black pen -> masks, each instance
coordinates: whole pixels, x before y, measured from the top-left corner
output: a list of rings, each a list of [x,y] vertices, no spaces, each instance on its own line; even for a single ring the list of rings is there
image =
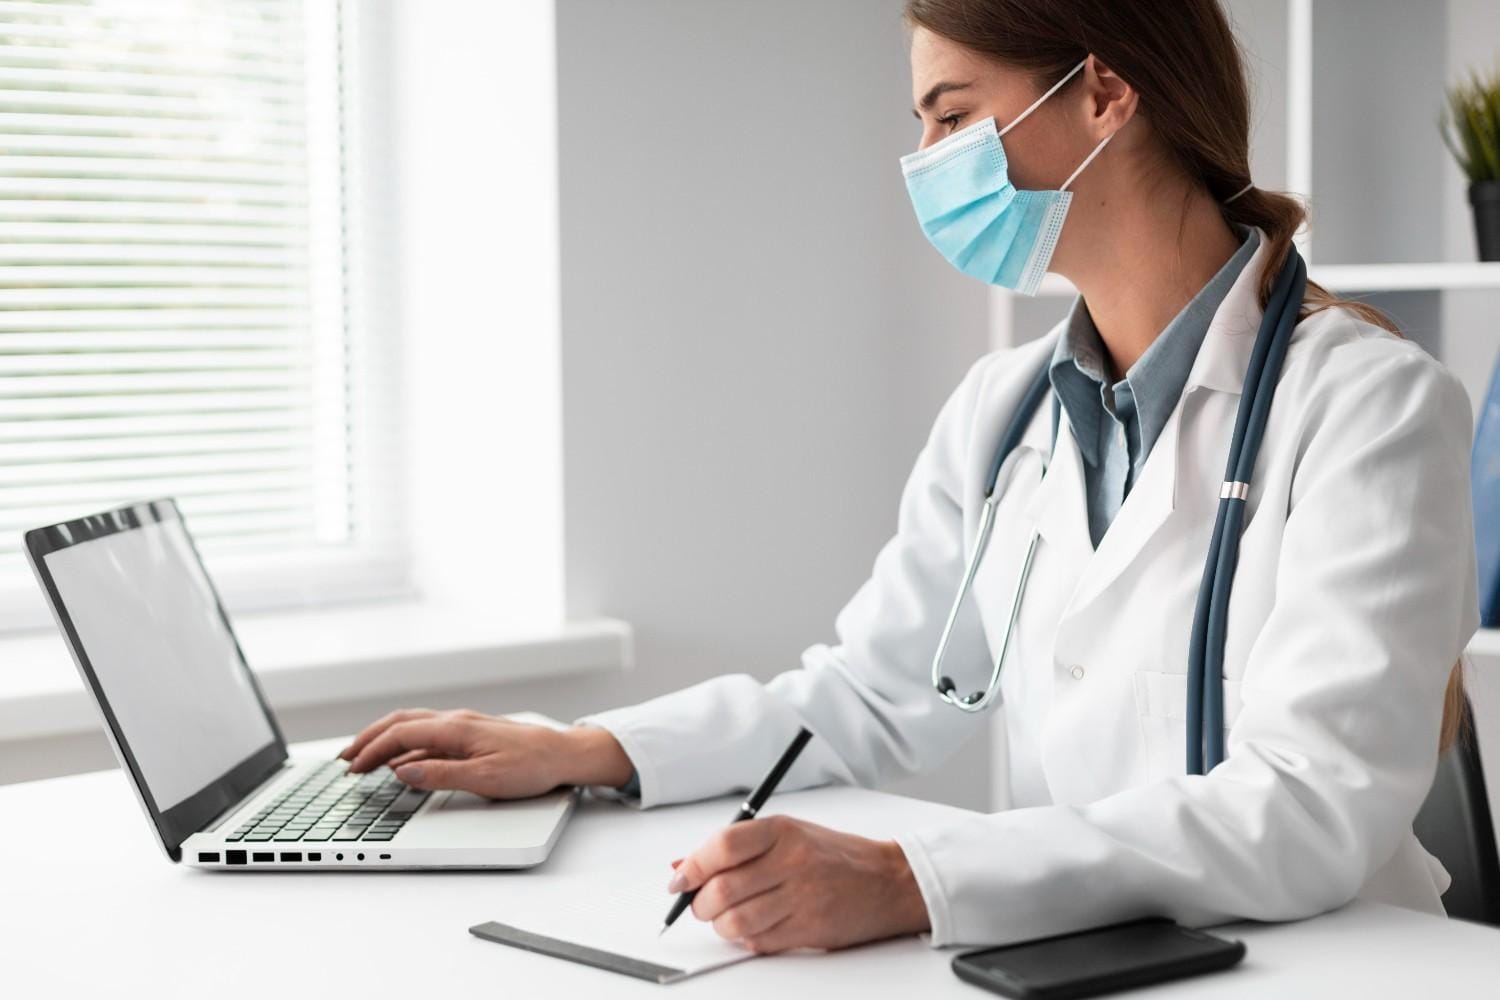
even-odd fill
[[[730,825],[754,818],[771,795],[813,735],[806,727],[800,729],[791,743],[757,788],[751,794],[731,821]],[[679,894],[666,917],[660,936],[685,912],[692,903],[698,890],[694,889]]]

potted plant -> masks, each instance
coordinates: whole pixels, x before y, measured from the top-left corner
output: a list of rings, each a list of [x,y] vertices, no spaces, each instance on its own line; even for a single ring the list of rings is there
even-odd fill
[[[1480,260],[1485,261],[1500,261],[1500,67],[1487,80],[1475,72],[1469,80],[1452,86],[1447,93],[1447,105],[1441,117],[1440,127],[1445,141],[1469,181],[1469,199],[1473,209]]]

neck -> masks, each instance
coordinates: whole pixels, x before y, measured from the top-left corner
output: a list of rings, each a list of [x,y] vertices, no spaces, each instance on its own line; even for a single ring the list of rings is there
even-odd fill
[[[1200,189],[1180,184],[1165,190],[1138,185],[1133,196],[1105,194],[1090,204],[1089,244],[1071,255],[1066,275],[1080,291],[1109,356],[1115,379],[1122,377],[1171,321],[1233,255],[1240,242],[1224,220],[1212,198]]]

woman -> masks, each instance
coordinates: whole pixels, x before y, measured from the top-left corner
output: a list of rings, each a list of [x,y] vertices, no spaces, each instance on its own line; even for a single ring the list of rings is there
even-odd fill
[[[556,733],[470,713],[399,712],[368,727],[343,754],[359,772],[389,761],[411,785],[523,797],[566,783],[625,789],[645,807],[751,787],[801,723],[817,733],[782,788],[829,782],[873,783],[932,769],[988,722],[982,713],[959,711],[933,690],[928,672],[975,537],[992,455],[1027,386],[1045,369],[1049,394],[996,479],[994,531],[941,660],[960,692],[982,685],[1018,599],[1016,626],[998,683],[1007,726],[1011,810],[879,842],[776,816],[719,832],[678,866],[670,890],[699,887],[693,914],[758,951],[829,947],[930,929],[934,945],[1010,942],[1153,913],[1192,923],[1303,918],[1362,896],[1440,912],[1446,876],[1410,829],[1462,700],[1451,669],[1477,624],[1468,483],[1469,405],[1459,384],[1418,348],[1390,334],[1377,314],[1309,285],[1254,472],[1225,643],[1223,697],[1228,758],[1207,774],[1186,775],[1187,643],[1249,352],[1302,211],[1294,200],[1256,188],[1248,171],[1248,93],[1234,39],[1216,0],[908,0],[915,112],[922,123],[921,151],[903,162],[919,220],[937,248],[965,272],[1024,291],[1047,269],[1067,276],[1082,293],[1069,318],[1043,340],[981,358],[944,406],[902,496],[898,531],[837,621],[838,645],[807,649],[802,666],[767,683],[727,676]],[[1030,580],[1018,596],[1015,576],[1035,537]],[[962,161],[964,178],[932,168]]]

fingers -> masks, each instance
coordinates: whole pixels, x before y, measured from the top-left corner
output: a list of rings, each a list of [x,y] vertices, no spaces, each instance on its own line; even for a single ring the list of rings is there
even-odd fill
[[[749,900],[776,888],[785,881],[786,873],[764,855],[749,862],[713,875],[699,888],[692,904],[692,911],[699,920],[714,921]],[[731,936],[738,937],[749,931],[742,931]]]
[[[774,954],[802,946],[799,940],[800,929],[794,915],[789,913],[778,922],[766,929],[746,935],[741,938],[742,943],[755,953],[765,955]]]
[[[360,751],[372,741],[391,726],[397,723],[414,719],[431,717],[438,714],[431,709],[401,709],[388,714],[366,727],[355,737],[353,741],[338,754],[339,759],[354,760]]]
[[[714,918],[713,929],[720,936],[729,940],[764,941],[769,933],[792,915],[792,894],[778,887],[746,899]]]
[[[467,755],[466,741],[473,723],[465,718],[434,716],[397,722],[387,728],[364,746],[351,761],[349,771],[356,773],[365,772],[409,751],[423,750],[435,755],[462,757]]]
[[[434,755],[427,749],[417,749],[398,755],[387,762],[386,766],[394,770],[405,764],[426,759]]]
[[[764,819],[757,819],[733,824],[714,834],[704,845],[684,859],[681,865],[677,866],[668,891],[679,892],[698,888],[719,872],[741,865],[769,851],[785,828],[784,817],[777,816]]]
[[[489,796],[493,783],[479,760],[447,760],[435,758],[428,758],[416,763],[406,764],[396,769],[396,777],[411,787],[422,790],[437,790],[454,789]]]

